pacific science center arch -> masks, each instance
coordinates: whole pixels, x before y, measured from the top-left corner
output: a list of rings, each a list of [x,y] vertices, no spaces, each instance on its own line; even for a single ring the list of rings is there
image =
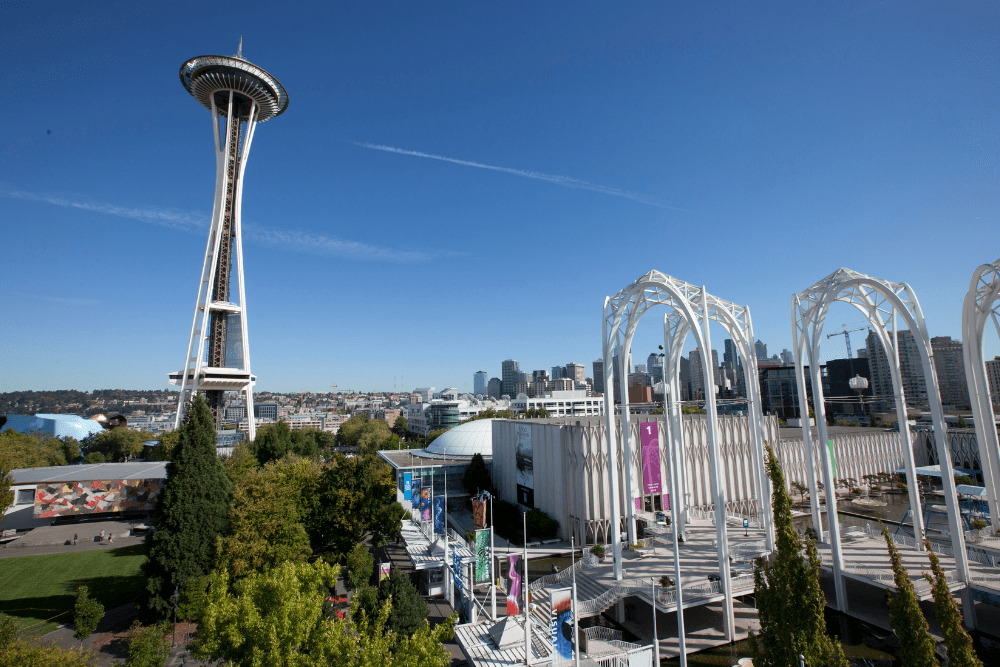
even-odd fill
[[[611,532],[615,579],[622,579],[618,474],[624,477],[626,503],[625,526],[630,543],[635,541],[635,515],[631,500],[634,496],[631,465],[620,463],[616,435],[613,362],[615,349],[622,379],[627,378],[628,362],[632,340],[640,320],[649,308],[661,305],[669,309],[664,322],[664,390],[669,397],[669,414],[665,414],[671,509],[674,514],[674,553],[677,553],[677,534],[686,523],[687,511],[684,474],[677,474],[685,469],[679,397],[680,354],[688,334],[692,334],[700,351],[711,351],[710,321],[720,323],[734,341],[748,377],[756,377],[756,360],[751,343],[753,336],[749,309],[708,294],[705,289],[656,271],[650,271],[604,302],[602,351],[605,374],[605,407],[612,528]],[[714,390],[714,374],[710,364],[702,363],[707,420],[712,496],[716,513],[716,542],[720,580],[725,598],[725,636],[730,640],[736,635],[725,516],[726,504],[719,461],[719,429]],[[770,487],[763,469],[763,430],[759,388],[755,382],[747,382],[753,456],[751,478],[756,485],[755,494],[760,501],[762,522],[766,530],[768,551],[773,549],[773,528],[770,518]],[[627,385],[620,390],[623,455],[625,463],[634,461]],[[680,582],[680,562],[675,558],[675,575]],[[678,614],[679,636],[683,637],[682,615]],[[677,604],[682,605],[679,585]]]
[[[830,448],[823,445],[829,442],[820,369],[820,346],[823,326],[830,307],[835,302],[845,303],[855,307],[864,315],[881,341],[888,359],[900,432],[917,548],[923,550],[924,524],[921,508],[900,369],[897,320],[902,318],[915,340],[927,389],[927,398],[932,416],[934,437],[940,464],[957,577],[963,585],[963,614],[967,625],[975,628],[975,613],[969,584],[970,578],[964,535],[960,521],[952,465],[932,349],[921,307],[913,290],[905,283],[894,283],[842,268],[792,297],[793,343],[803,436],[807,460],[808,480],[813,525],[817,535],[823,535],[817,496],[815,450],[820,451],[820,464],[827,493],[835,489]],[[832,556],[837,609],[848,611],[843,572],[844,564],[839,526],[834,505],[832,516],[828,508],[828,527]],[[818,440],[812,440],[804,371],[806,363],[809,367]]]

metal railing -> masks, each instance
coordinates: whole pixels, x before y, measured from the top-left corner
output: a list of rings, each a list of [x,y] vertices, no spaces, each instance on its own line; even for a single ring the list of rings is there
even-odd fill
[[[535,592],[541,589],[563,581],[570,577],[574,571],[578,572],[588,568],[594,567],[599,563],[599,559],[594,555],[586,552],[580,559],[576,561],[575,565],[569,568],[565,568],[560,572],[542,576],[529,584],[528,587],[530,591]]]
[[[614,654],[593,658],[600,667],[630,667],[630,665],[639,664],[653,665],[653,648],[650,646],[640,646],[632,649],[626,649]],[[648,653],[648,656],[643,656],[642,653]],[[628,643],[622,642],[623,646]]]
[[[596,640],[608,642],[615,640],[623,640],[624,634],[619,630],[603,626],[593,626],[586,628],[581,628],[580,632],[584,634],[587,639],[592,641]]]

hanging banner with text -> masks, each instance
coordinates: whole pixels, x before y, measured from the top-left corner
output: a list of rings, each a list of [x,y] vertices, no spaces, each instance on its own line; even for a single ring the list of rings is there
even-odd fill
[[[490,542],[490,531],[485,529],[475,531],[476,562],[474,579],[476,584],[486,583],[491,581],[490,565],[492,555],[489,548]]]
[[[553,664],[555,665],[568,663],[572,658],[573,645],[572,640],[573,635],[571,621],[571,588],[551,590],[550,628],[552,643],[555,649]]]
[[[640,422],[640,437],[644,494],[658,494],[662,492],[660,456],[658,437],[658,422]]]
[[[415,477],[411,479],[410,492],[411,508],[420,508],[421,486],[421,477]]]
[[[403,474],[403,501],[411,501],[412,483],[412,473],[408,472]]]
[[[520,590],[521,578],[518,569],[518,563],[519,555],[515,554],[509,554],[509,567],[507,585],[508,592],[506,601],[507,605],[507,616],[514,616],[520,614]]]
[[[486,500],[472,499],[474,527],[478,528],[482,528],[486,526]]]

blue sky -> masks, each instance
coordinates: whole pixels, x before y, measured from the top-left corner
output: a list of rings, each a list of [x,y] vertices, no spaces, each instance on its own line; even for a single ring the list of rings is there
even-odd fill
[[[600,312],[604,299],[653,267],[751,308],[756,333],[774,352],[791,345],[790,296],[842,266],[914,287],[933,335],[959,336],[961,304],[975,266],[998,259],[998,140],[1000,136],[1000,13],[995,5],[915,2],[775,3],[330,3],[227,6],[201,3],[36,3],[3,8],[0,212],[5,248],[2,276],[5,327],[0,328],[0,389],[160,388],[183,362],[215,184],[209,113],[184,91],[176,74],[182,62],[199,54],[234,54],[241,34],[246,58],[275,75],[290,93],[287,113],[258,127],[247,168],[243,204],[251,362],[261,390],[388,389],[430,385],[471,390],[474,370],[499,375],[501,360],[514,357],[527,370],[597,359],[601,345]],[[652,310],[638,333],[633,353],[639,362],[660,342],[662,314]],[[845,305],[830,312],[828,332],[862,320]],[[843,338],[830,339],[825,356],[843,356]],[[714,348],[722,350],[722,330],[712,330]]]

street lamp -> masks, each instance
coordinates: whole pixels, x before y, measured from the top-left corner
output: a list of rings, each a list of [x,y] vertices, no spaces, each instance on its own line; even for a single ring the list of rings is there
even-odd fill
[[[862,408],[862,416],[864,412],[863,392],[868,388],[869,384],[868,380],[860,375],[857,375],[849,380],[849,384],[850,388],[858,393],[859,398],[859,402]]]
[[[179,597],[179,587],[175,585],[175,592],[170,596],[173,606],[173,625],[171,643],[172,649],[175,643],[176,627],[176,619],[177,609]]]

